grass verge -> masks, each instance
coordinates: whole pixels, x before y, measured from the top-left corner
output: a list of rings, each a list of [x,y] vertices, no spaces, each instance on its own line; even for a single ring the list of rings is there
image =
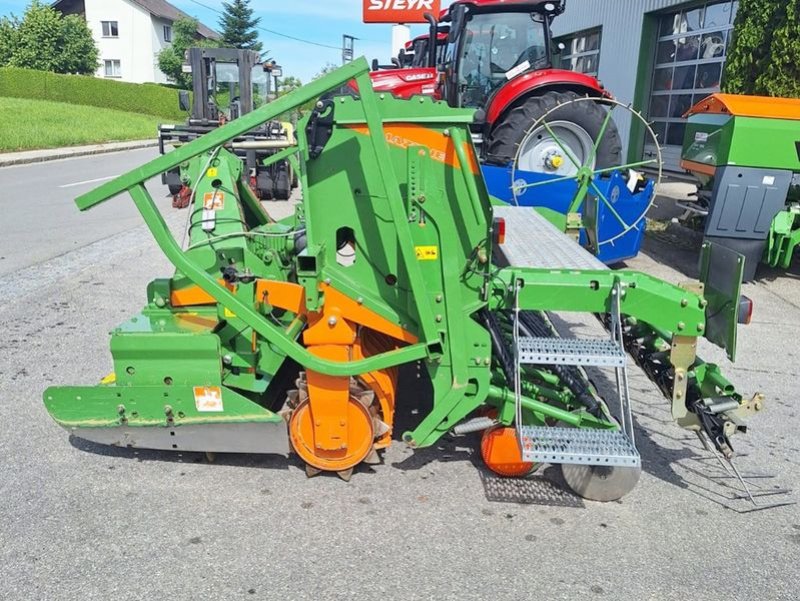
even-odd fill
[[[3,125],[0,129],[0,152],[9,152],[131,140],[154,139],[157,135],[157,124],[166,120],[159,117],[115,110],[56,102],[15,98],[0,97],[0,112],[3,116]]]

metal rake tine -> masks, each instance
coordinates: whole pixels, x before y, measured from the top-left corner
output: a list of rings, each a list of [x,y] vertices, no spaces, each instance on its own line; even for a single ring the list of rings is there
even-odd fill
[[[747,483],[741,475],[738,469],[732,461],[728,460],[729,465],[735,473],[739,481],[744,488],[748,498],[755,506],[759,506],[754,497]]]
[[[716,456],[721,465],[726,469],[727,475],[725,476],[721,476],[718,478],[726,478],[739,481],[743,483],[749,495],[749,490],[744,478],[738,471],[739,470],[732,471],[727,468],[727,464],[733,467],[733,462],[724,460],[717,455]],[[750,486],[762,491],[764,487],[757,483],[750,483]],[[740,490],[726,483],[721,482],[719,484],[733,490]]]
[[[702,438],[700,439],[705,441],[706,448],[708,448],[726,473],[728,478],[737,480],[742,484],[747,495],[752,501],[754,497],[747,483],[731,460],[727,459],[723,459],[715,448],[709,446],[707,442]],[[726,483],[719,483],[723,486],[737,491],[740,490]],[[757,483],[752,483],[753,487],[759,490],[763,490],[763,487]]]

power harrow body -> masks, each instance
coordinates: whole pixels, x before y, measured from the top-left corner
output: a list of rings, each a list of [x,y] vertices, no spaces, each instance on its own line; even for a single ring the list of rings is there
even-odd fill
[[[97,387],[52,387],[43,394],[50,416],[76,436],[111,445],[185,451],[276,453],[296,452],[313,473],[330,470],[347,479],[360,462],[379,462],[379,451],[392,443],[396,404],[410,401],[398,389],[398,369],[415,362],[430,376],[433,407],[402,439],[413,447],[429,447],[447,433],[484,430],[483,454],[492,469],[507,475],[522,475],[540,462],[563,463],[569,484],[589,498],[616,499],[635,485],[640,463],[634,442],[624,365],[625,345],[666,392],[679,425],[706,434],[719,451],[730,457],[730,435],[744,428],[741,417],[760,408],[760,399],[742,399],[716,368],[696,360],[697,339],[735,326],[738,304],[718,295],[706,298],[701,287],[678,287],[641,273],[608,270],[596,259],[586,267],[538,263],[514,264],[515,252],[504,251],[503,235],[517,214],[498,218],[487,193],[470,138],[471,110],[452,109],[425,97],[406,101],[373,94],[365,61],[359,60],[76,199],[82,211],[127,191],[176,273],[150,283],[145,309],[111,333],[114,374]],[[289,109],[321,97],[355,77],[362,94],[321,100],[298,130],[298,146],[275,154],[276,161],[296,152],[304,198],[290,218],[275,222],[249,189],[241,162],[225,144]],[[177,168],[195,185],[185,245],[175,240],[144,186],[146,180]],[[565,341],[556,337],[546,315],[550,311],[585,312],[606,316],[612,336],[606,341]],[[614,367],[623,402],[617,413],[597,393],[582,368],[588,365]],[[548,243],[523,228],[529,247]],[[726,321],[713,329],[705,314],[711,310]]]

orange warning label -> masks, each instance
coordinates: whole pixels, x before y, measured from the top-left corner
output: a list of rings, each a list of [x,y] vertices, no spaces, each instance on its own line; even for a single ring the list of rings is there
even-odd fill
[[[203,203],[203,208],[206,210],[222,210],[224,207],[224,193],[218,191],[216,192],[209,192],[204,194]]]
[[[202,412],[221,412],[224,410],[221,392],[221,388],[214,386],[202,386],[198,387],[193,387],[193,392],[197,411]]]

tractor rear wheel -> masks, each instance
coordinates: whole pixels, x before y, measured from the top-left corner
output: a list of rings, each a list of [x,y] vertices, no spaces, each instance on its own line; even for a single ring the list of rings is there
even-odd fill
[[[582,97],[574,92],[550,92],[528,98],[524,103],[508,112],[492,131],[486,145],[488,162],[503,165],[518,161],[517,169],[566,177],[577,174],[578,165],[598,169],[603,169],[622,164],[622,144],[616,125],[610,120],[604,133],[603,128],[607,113],[602,105],[592,102],[573,102]],[[546,123],[536,124],[550,111]],[[600,140],[594,158],[593,153],[595,140]],[[563,156],[566,149],[572,156]],[[537,131],[530,131],[535,124]]]

